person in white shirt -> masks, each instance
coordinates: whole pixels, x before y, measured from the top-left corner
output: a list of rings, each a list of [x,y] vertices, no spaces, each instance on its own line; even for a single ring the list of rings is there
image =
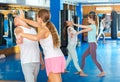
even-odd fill
[[[24,33],[37,34],[36,30],[33,28],[29,26],[23,21],[16,16],[14,20],[14,24],[16,27],[14,31],[16,38],[17,45],[20,47],[20,57],[22,69],[25,79],[25,82],[37,82],[37,76],[39,72],[40,62],[42,65],[42,69],[44,69],[44,63],[42,59],[42,55],[40,51],[38,41],[34,41],[24,38],[20,37],[19,34],[20,33]]]
[[[105,26],[106,14],[103,14],[100,24],[100,29],[99,27],[100,31],[97,37],[97,42],[102,34],[103,37],[103,42],[105,42],[105,37],[104,30]]]
[[[77,39],[77,35],[74,33],[78,33],[77,32],[72,25],[69,25],[69,24],[66,20],[64,29],[63,33],[64,31],[64,36],[66,36],[65,33],[66,35],[65,31],[66,33],[65,29],[67,28],[68,39],[68,43],[67,47],[68,51],[68,58],[67,58],[65,71],[68,72],[66,70],[71,60],[72,61],[73,59],[73,63],[78,72],[77,73],[81,76],[87,76],[87,74],[84,74],[84,73],[80,67],[78,61],[77,52],[76,51]]]

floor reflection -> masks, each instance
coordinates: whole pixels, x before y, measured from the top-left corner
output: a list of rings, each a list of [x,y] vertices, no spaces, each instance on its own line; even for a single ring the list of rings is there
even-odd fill
[[[62,73],[63,82],[94,82],[119,82],[120,80],[120,53],[119,55],[120,47],[120,41],[118,40],[106,40],[106,44],[105,42],[104,45],[101,39],[98,43],[97,52],[97,58],[98,60],[101,64],[106,73],[106,76],[104,77],[98,77],[96,76],[100,73],[96,66],[93,62],[90,56],[87,57],[84,71],[90,76],[86,77],[80,77],[79,75],[75,75],[74,72],[76,72],[76,70],[74,66],[73,67],[73,62],[71,62],[68,68],[68,70],[71,72],[63,74]],[[0,80],[11,80],[16,81],[16,80],[20,81],[24,81],[23,73],[22,72],[19,58],[19,54],[13,55],[15,54],[5,57],[7,58],[1,59],[0,60]],[[80,47],[77,47],[77,51],[80,64],[81,64],[81,57],[88,45],[87,43],[82,43]],[[45,70],[41,71],[40,70],[38,77],[38,82],[47,82],[47,78]]]

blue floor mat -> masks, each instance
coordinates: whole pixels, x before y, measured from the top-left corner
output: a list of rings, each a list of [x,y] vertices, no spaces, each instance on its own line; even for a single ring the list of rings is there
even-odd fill
[[[96,66],[91,58],[91,56],[88,56],[86,59],[86,63],[85,65],[84,72],[88,74],[88,76],[86,77],[82,77],[73,73],[77,72],[76,71],[75,66],[74,68],[73,62],[70,62],[70,63],[67,69],[68,70],[71,72],[62,74],[62,78],[63,82],[119,82],[120,80],[120,41],[118,40],[106,40],[106,42],[104,43],[100,40],[97,45],[97,60],[99,61],[103,68],[106,74],[106,76],[104,77],[97,77],[97,76],[100,72]],[[9,56],[4,59],[0,59],[0,80],[17,80],[24,81],[24,77],[21,69],[20,60],[15,58],[15,57],[14,53],[13,55]],[[86,49],[87,49],[88,45],[87,43],[82,43],[81,46],[76,48],[78,55],[79,63],[81,66],[81,61],[82,55]],[[40,70],[38,77],[38,82],[47,82],[47,78],[45,70],[41,71]],[[67,56],[66,57],[67,59]]]

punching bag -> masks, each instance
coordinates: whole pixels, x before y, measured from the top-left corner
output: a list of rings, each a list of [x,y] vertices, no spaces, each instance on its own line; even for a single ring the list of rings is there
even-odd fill
[[[8,15],[8,29],[9,27],[8,32],[8,37],[11,38],[12,42],[15,43],[15,39],[14,30],[15,26],[14,25],[14,18],[12,14],[10,12]]]
[[[65,28],[63,27],[67,28],[65,26],[65,21],[72,21],[72,17],[74,13],[72,11],[68,10],[61,10],[60,13],[60,35],[61,45],[61,49],[64,55],[67,55],[68,53],[67,49],[68,41],[67,29],[63,29]],[[64,30],[66,34],[65,35],[67,37],[64,37],[64,32]]]
[[[120,33],[120,14],[118,14],[118,30]]]
[[[3,38],[4,32],[4,15],[0,13],[0,45],[6,44],[6,40]]]
[[[117,28],[118,24],[117,26],[118,22],[118,16],[117,12],[113,10],[111,13],[111,19],[112,17],[111,26],[111,38],[113,39],[117,39]]]
[[[36,12],[32,10],[28,10],[26,13],[26,17],[27,19],[36,20]]]
[[[67,19],[68,21],[68,17],[67,14],[68,16],[68,11],[66,10],[61,10],[61,29],[60,27],[61,33],[60,31],[61,39],[61,47],[66,47],[68,42],[67,37],[65,40],[64,37],[63,32],[64,28],[64,24]],[[66,34],[67,36],[67,33]]]
[[[11,13],[9,13],[8,16],[8,37],[11,38],[12,37],[11,34],[12,32],[11,31],[12,27],[13,17]]]
[[[73,16],[73,20],[75,24],[79,24],[79,17],[77,16]],[[74,29],[77,31],[79,31],[79,28],[75,26],[74,25]]]
[[[67,33],[67,29],[64,29],[65,21],[68,20],[68,12],[70,11],[66,10],[61,10],[60,13],[60,20],[61,18],[60,23],[60,35],[61,47],[60,47],[64,55],[67,55],[68,54],[67,47],[68,42],[68,38],[67,35],[68,37]],[[65,36],[66,34],[66,38],[64,38],[64,33],[63,32],[66,31],[65,34],[66,32]],[[64,30],[65,31],[63,31],[63,30]]]

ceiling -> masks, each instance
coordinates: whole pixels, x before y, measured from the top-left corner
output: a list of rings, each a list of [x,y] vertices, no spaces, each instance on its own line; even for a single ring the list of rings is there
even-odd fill
[[[63,0],[65,4],[66,3],[76,3],[89,4],[94,4],[98,3],[101,4],[99,3],[103,4],[107,3],[114,4],[112,3],[116,4],[114,3],[120,3],[120,0]]]
[[[23,1],[19,0],[0,0],[0,3],[12,3],[17,4],[28,5],[42,7],[50,7],[50,0],[21,0]],[[60,0],[64,2],[62,3],[73,4],[81,3],[85,5],[87,5],[91,4],[89,5],[94,4],[120,4],[120,0]]]
[[[0,0],[0,3],[11,4],[15,4],[24,5],[31,6],[44,7],[48,8],[50,5],[49,6],[50,0]]]

